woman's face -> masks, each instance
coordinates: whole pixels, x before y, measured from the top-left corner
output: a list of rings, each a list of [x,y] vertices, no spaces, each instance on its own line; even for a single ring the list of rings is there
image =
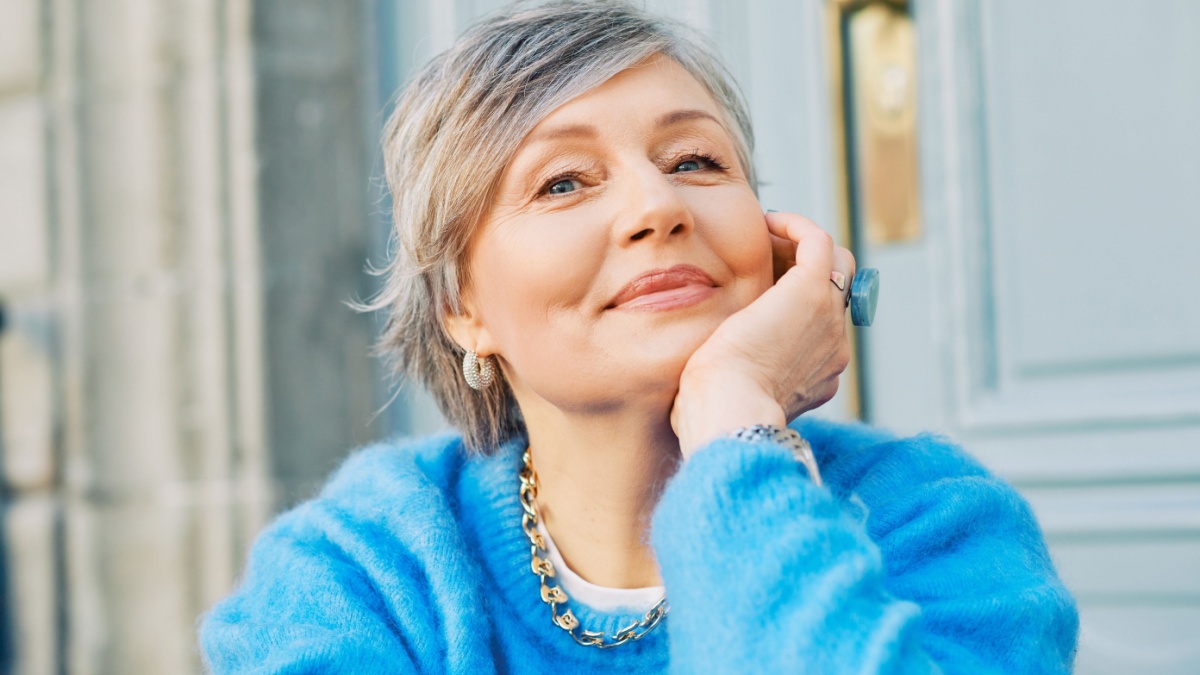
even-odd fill
[[[657,56],[556,109],[527,135],[504,173],[494,202],[471,243],[468,259],[470,282],[464,293],[465,315],[448,319],[456,340],[482,354],[496,354],[526,415],[546,402],[562,411],[592,413],[657,403],[671,405],[685,361],[724,319],[754,300],[773,283],[771,247],[762,211],[738,161],[735,142],[722,123],[720,108],[699,82],[672,59]]]

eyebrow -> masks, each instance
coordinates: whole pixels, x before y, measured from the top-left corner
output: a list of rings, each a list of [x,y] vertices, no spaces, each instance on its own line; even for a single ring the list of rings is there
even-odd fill
[[[723,126],[720,120],[711,114],[705,111],[697,109],[687,109],[670,112],[660,116],[656,122],[656,126],[660,128],[670,126],[684,122],[703,119],[706,119]]]
[[[591,125],[581,124],[575,124],[556,127],[536,133],[529,138],[530,142],[553,140],[564,138],[593,138],[597,136],[597,129]],[[655,122],[656,128],[662,128],[690,121],[707,119],[723,127],[722,123],[714,116],[708,112],[697,109],[682,109],[663,114]]]

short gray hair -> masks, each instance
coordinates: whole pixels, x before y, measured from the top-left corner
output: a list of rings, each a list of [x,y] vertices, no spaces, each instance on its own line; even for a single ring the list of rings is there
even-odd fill
[[[462,430],[466,448],[486,454],[525,428],[509,384],[497,368],[497,382],[480,392],[469,389],[460,372],[463,351],[450,336],[443,318],[461,311],[461,290],[470,282],[465,257],[474,228],[486,214],[503,171],[525,136],[556,108],[598,86],[620,72],[658,53],[672,58],[707,88],[721,109],[752,187],[756,185],[752,163],[753,137],[745,104],[729,73],[703,38],[682,24],[651,14],[621,0],[560,0],[543,3],[517,3],[469,28],[457,42],[419,71],[402,92],[383,134],[385,173],[393,204],[394,230],[385,288],[364,308],[389,310],[379,348],[400,376],[423,383],[447,419]]]

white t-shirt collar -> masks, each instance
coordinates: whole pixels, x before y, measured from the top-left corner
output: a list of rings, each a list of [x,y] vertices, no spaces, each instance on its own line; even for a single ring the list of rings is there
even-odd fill
[[[600,612],[621,612],[642,613],[649,611],[663,597],[665,590],[663,585],[638,588],[616,588],[597,585],[585,580],[567,566],[543,523],[538,522],[537,529],[545,539],[549,561],[553,563],[559,583],[572,602],[580,602]]]

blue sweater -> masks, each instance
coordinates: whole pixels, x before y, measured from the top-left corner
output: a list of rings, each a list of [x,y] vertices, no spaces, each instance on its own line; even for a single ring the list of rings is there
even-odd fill
[[[803,418],[794,425],[812,444],[827,487],[817,488],[785,447],[720,439],[697,451],[670,481],[652,517],[651,539],[671,607],[664,623],[639,641],[606,650],[580,646],[551,622],[519,523],[518,477],[523,441],[517,438],[486,458],[466,458],[455,435],[367,448],[348,459],[318,497],[281,516],[257,538],[240,588],[204,617],[200,638],[207,665],[216,673],[782,673],[1060,673],[1071,671],[1079,623],[1074,601],[1057,577],[1031,510],[1018,493],[959,450],[934,436],[897,439],[877,430]],[[570,606],[585,628],[612,633],[640,616],[601,613],[572,600]]]

